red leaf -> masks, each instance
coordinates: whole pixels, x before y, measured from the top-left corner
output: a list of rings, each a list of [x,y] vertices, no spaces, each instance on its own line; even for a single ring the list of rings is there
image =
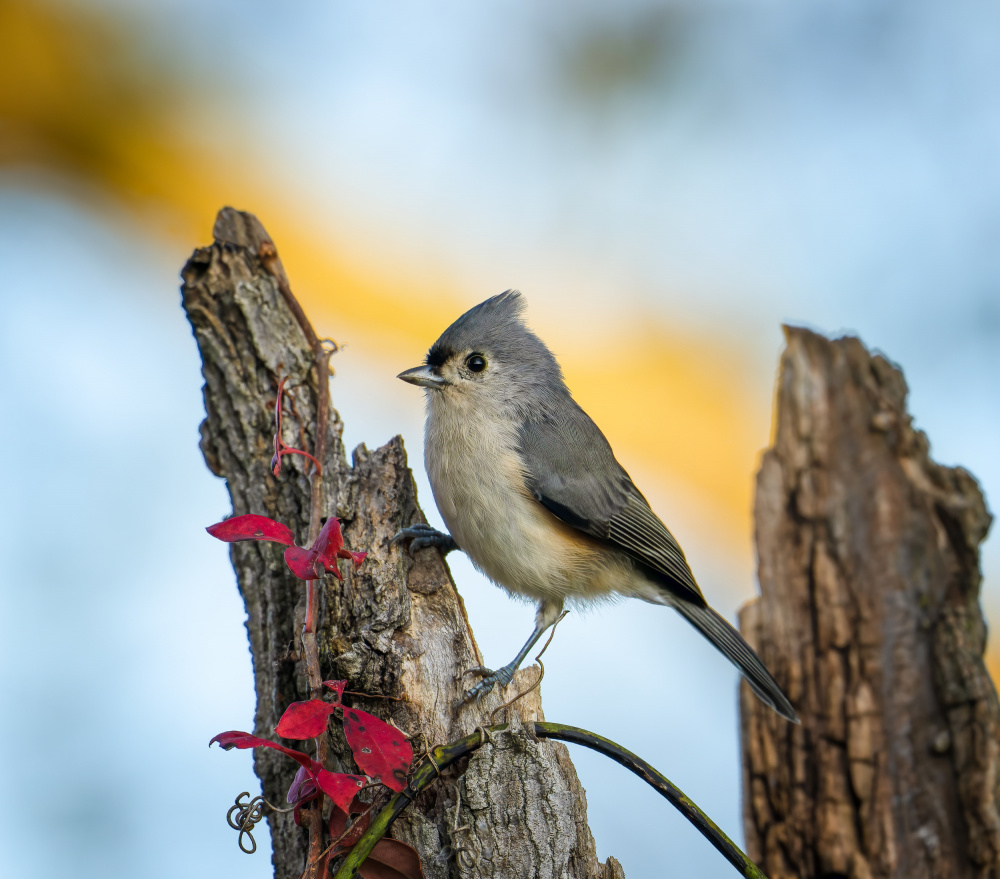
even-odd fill
[[[399,840],[383,837],[375,846],[369,856],[359,869],[359,873],[362,879],[425,879],[418,854],[414,848]]]
[[[325,570],[335,575],[338,579],[342,580],[342,579],[336,559],[336,557],[330,558],[320,555],[319,557],[319,561],[323,566]]]
[[[255,747],[254,742],[263,741],[249,733],[233,730],[235,731],[228,731],[218,734],[211,739],[209,745],[218,742],[223,749],[229,750],[235,747],[243,749]]]
[[[303,580],[313,580],[322,578],[324,568],[323,561],[314,549],[305,549],[295,546],[291,546],[284,552],[284,558],[287,565],[296,577]],[[335,571],[338,577],[340,572]]]
[[[307,701],[295,702],[288,706],[275,728],[275,732],[283,738],[294,739],[309,739],[320,735],[326,730],[328,717],[338,706],[319,699],[313,699]]]
[[[356,567],[360,566],[367,556],[368,552],[354,552],[344,549],[339,549],[337,555],[341,558],[350,558]]]
[[[417,852],[405,843],[389,838],[382,838],[375,846],[369,856],[359,869],[359,875],[364,879],[425,879]],[[329,830],[331,838],[337,841],[328,855],[329,861],[349,851],[360,839],[370,825],[371,817],[369,807],[355,800],[346,810],[334,809],[329,820]],[[347,816],[362,813],[345,833]]]
[[[329,680],[321,682],[324,687],[336,693],[338,703],[342,701],[343,694],[349,681],[343,680]]]
[[[346,809],[342,810],[338,808],[333,809],[329,821],[328,826],[331,839],[338,840],[335,844],[332,851],[332,857],[336,857],[352,848],[360,839],[370,824],[371,816],[370,807],[355,799]],[[348,815],[360,815],[345,833]]]
[[[413,759],[412,748],[401,731],[371,715],[358,709],[346,708],[344,716],[344,728],[345,734],[359,768],[369,776],[398,792],[404,790],[407,784],[406,776]]]
[[[304,826],[302,819],[302,811],[303,807],[323,796],[319,789],[314,789],[312,793],[304,797],[295,803],[293,810],[293,819],[296,825],[301,827]]]
[[[251,514],[228,518],[205,529],[213,536],[227,542],[250,540],[267,540],[282,543],[288,547],[284,555],[286,563],[295,576],[303,580],[313,580],[321,578],[325,569],[342,580],[336,561],[338,557],[350,558],[356,567],[362,563],[368,553],[354,553],[344,549],[339,521],[334,517],[329,518],[311,547],[307,549],[295,546],[292,531],[286,526],[267,517]]]
[[[225,542],[235,542],[245,540],[265,540],[278,542],[290,546],[294,544],[294,538],[290,529],[286,526],[267,517],[251,514],[247,514],[230,518],[205,528],[211,535]]]
[[[318,763],[303,753],[241,731],[228,731],[214,736],[210,743],[218,742],[225,749],[236,748],[241,749],[268,747],[282,752],[296,760],[303,768],[313,783],[341,809],[346,812],[351,806],[358,792],[368,784],[367,779],[363,776],[329,772]],[[306,797],[309,793],[306,788],[306,784],[301,772],[296,775],[288,795],[290,802],[294,790],[296,796]],[[296,806],[302,803],[301,799]],[[296,703],[302,705],[308,703]]]
[[[339,521],[336,517],[329,517],[310,549],[316,550],[323,558],[331,561],[335,559],[339,550],[343,547],[344,543]]]
[[[336,565],[336,558],[350,559],[357,568],[366,558],[367,553],[356,553],[345,549],[339,521],[335,518],[330,517],[311,548],[317,551],[326,569],[339,575]]]
[[[359,791],[367,785],[368,781],[364,776],[330,772],[321,768],[316,775],[316,782],[320,789],[331,798],[338,807],[346,812]]]
[[[219,734],[212,738],[209,744],[218,742],[223,749],[228,750],[233,748],[246,749],[261,747],[266,747],[274,749],[286,754],[308,770],[313,779],[321,766],[305,754],[266,739],[260,738],[248,733],[240,731],[228,731]]]

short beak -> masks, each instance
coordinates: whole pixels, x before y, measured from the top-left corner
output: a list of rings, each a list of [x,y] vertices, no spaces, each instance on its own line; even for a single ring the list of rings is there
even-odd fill
[[[449,383],[435,372],[433,368],[425,365],[407,370],[399,374],[397,377],[402,380],[415,385],[427,388],[442,388]]]

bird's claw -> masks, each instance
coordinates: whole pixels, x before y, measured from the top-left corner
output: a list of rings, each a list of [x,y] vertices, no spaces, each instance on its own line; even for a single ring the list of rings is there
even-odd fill
[[[464,674],[475,673],[484,675],[482,680],[464,693],[463,701],[468,702],[474,700],[478,703],[487,694],[498,684],[504,687],[510,684],[516,669],[510,664],[495,671],[481,666],[467,670]]]
[[[417,523],[399,531],[389,543],[409,542],[408,553],[412,558],[418,550],[430,547],[436,547],[445,555],[458,547],[451,535],[443,533],[424,523]]]

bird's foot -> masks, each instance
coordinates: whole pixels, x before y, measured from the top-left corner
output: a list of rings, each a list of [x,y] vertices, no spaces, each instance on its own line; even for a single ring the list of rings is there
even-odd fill
[[[464,674],[478,674],[483,675],[482,680],[464,693],[463,701],[468,702],[474,699],[477,703],[498,684],[505,687],[510,684],[517,667],[512,663],[495,671],[481,666],[467,670]]]
[[[443,533],[424,523],[417,523],[398,532],[392,539],[390,543],[409,542],[408,551],[411,557],[418,551],[428,547],[437,547],[443,555],[458,548],[456,543],[450,535]]]

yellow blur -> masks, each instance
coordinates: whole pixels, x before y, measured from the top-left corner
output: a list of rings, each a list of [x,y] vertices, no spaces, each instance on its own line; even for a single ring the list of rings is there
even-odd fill
[[[304,201],[279,191],[267,167],[249,158],[241,143],[211,151],[179,136],[194,105],[185,85],[129,54],[129,34],[116,23],[80,9],[47,7],[31,0],[0,0],[0,165],[10,171],[42,172],[32,182],[91,198],[97,210],[103,198],[127,208],[149,233],[162,237],[178,249],[178,266],[194,244],[208,243],[214,213],[225,203],[257,213],[277,243],[295,290],[321,333],[344,339],[371,356],[422,351],[461,310],[493,291],[452,291],[430,281],[420,265],[388,270],[378,252],[345,253],[326,237]],[[767,442],[768,413],[752,403],[746,352],[734,349],[729,341],[681,333],[637,314],[626,341],[620,333],[602,338],[599,358],[591,347],[563,340],[558,350],[573,392],[608,435],[623,461],[660,480],[662,490],[682,486],[701,497],[713,535],[721,550],[738,558],[738,568],[751,571],[751,508],[753,473],[759,449]],[[997,654],[993,652],[991,671],[1000,672]],[[745,596],[751,590],[749,581],[736,588]]]

